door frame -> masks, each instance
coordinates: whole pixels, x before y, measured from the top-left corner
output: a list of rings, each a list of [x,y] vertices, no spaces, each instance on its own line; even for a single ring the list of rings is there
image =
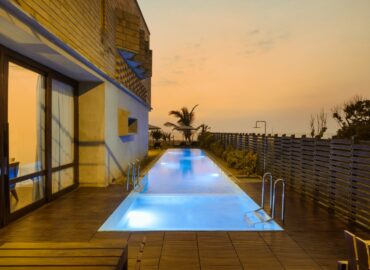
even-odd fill
[[[0,125],[1,129],[0,136],[0,166],[1,170],[0,179],[0,227],[4,226],[10,222],[24,215],[46,203],[51,201],[68,192],[74,189],[78,186],[78,160],[79,162],[78,150],[78,83],[74,80],[67,77],[43,65],[38,63],[33,60],[5,47],[0,44]],[[8,178],[9,156],[8,119],[8,65],[10,61],[25,68],[38,73],[44,77],[45,83],[45,159],[44,170],[34,174],[34,176],[44,176],[45,182],[45,194],[44,198],[10,214],[9,176]],[[52,194],[52,172],[63,169],[63,165],[59,168],[52,168],[52,88],[52,80],[57,80],[72,86],[74,91],[74,162],[69,166],[74,168],[74,184],[56,193]]]

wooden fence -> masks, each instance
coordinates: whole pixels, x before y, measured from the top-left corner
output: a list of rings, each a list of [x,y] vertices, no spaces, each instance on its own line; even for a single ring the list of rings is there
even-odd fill
[[[289,187],[303,195],[308,196],[320,204],[335,211],[349,222],[359,224],[370,230],[370,143],[355,144],[348,140],[337,139],[325,140],[302,137],[300,138],[284,136],[268,136],[252,134],[224,133],[212,133],[219,140],[226,146],[231,145],[238,149],[252,151],[258,154],[258,172],[263,173],[264,155],[266,164],[266,171],[271,172],[275,178],[281,177],[285,179]]]

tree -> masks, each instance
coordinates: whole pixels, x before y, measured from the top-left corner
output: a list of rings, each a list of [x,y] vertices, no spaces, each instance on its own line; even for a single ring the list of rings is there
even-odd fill
[[[211,127],[203,123],[201,126],[201,134],[203,134],[207,132],[211,129]]]
[[[180,110],[173,110],[169,112],[169,115],[171,115],[177,118],[177,124],[172,123],[170,122],[166,122],[164,126],[171,127],[175,130],[180,130],[184,135],[186,141],[187,139],[190,143],[191,142],[192,130],[192,124],[194,123],[195,117],[194,110],[199,106],[197,105],[196,105],[189,111],[187,107],[180,108],[182,109]]]
[[[162,132],[162,137],[164,141],[166,141],[170,142],[172,136],[171,132]]]
[[[310,124],[311,132],[310,134],[312,138],[316,138],[321,139],[326,131],[327,129],[327,115],[323,109],[322,109],[320,113],[318,113],[315,115],[311,115]]]
[[[151,130],[151,135],[153,139],[157,142],[161,139],[163,135],[161,130],[153,130],[152,132]]]
[[[364,98],[360,96],[356,96],[350,100],[342,105],[338,106],[333,109],[333,118],[336,120],[340,127],[337,132],[337,138],[344,138],[360,140],[370,140],[370,100]]]

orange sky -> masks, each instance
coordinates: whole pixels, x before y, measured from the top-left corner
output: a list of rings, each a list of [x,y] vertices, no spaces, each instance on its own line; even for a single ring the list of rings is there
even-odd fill
[[[169,110],[199,104],[196,117],[196,124],[206,123],[211,126],[213,131],[256,132],[253,128],[255,120],[268,120],[268,132],[294,134],[309,133],[309,116],[325,108],[331,120],[331,110],[335,105],[342,103],[357,94],[370,98],[370,0],[316,0],[312,1],[274,0],[138,0],[151,31],[151,46],[154,52],[153,61],[152,110],[149,123],[160,126],[172,119],[168,115]],[[331,136],[337,128],[336,123],[330,120],[328,127]]]

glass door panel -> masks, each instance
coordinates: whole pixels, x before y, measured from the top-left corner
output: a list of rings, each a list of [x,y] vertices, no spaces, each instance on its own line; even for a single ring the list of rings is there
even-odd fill
[[[1,78],[1,74],[4,72],[4,68],[3,55],[0,47],[0,226],[3,226],[5,221],[6,205],[6,193],[3,191],[6,189],[5,180],[5,172],[7,164],[6,157],[6,150],[7,145],[6,144],[7,128],[5,116],[6,114],[6,105],[5,107],[6,101],[6,94],[3,78]]]
[[[52,179],[52,192],[55,193],[61,191],[61,190],[74,184],[74,137],[75,130],[74,129],[74,91],[73,87],[54,79],[52,82],[52,166],[53,170]]]
[[[8,76],[8,113],[9,133],[8,137],[9,143],[9,165],[8,165],[10,212],[16,211],[39,200],[44,198],[45,194],[45,93],[45,78],[40,74],[9,61]]]

